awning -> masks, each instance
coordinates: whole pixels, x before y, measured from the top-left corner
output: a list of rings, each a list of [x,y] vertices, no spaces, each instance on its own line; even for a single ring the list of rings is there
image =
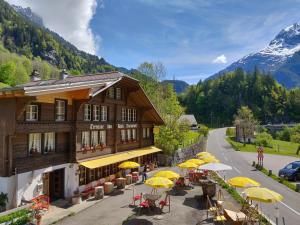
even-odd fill
[[[101,167],[120,162],[128,160],[134,158],[162,151],[162,150],[153,146],[149,146],[151,147],[142,148],[125,152],[119,153],[114,154],[100,158],[82,162],[79,162],[79,164],[90,169],[93,169]]]

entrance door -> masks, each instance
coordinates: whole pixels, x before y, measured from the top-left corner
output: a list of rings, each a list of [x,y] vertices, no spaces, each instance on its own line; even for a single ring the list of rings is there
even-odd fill
[[[64,169],[58,169],[60,170],[56,170],[50,173],[50,177],[49,190],[50,201],[53,201],[64,198]]]

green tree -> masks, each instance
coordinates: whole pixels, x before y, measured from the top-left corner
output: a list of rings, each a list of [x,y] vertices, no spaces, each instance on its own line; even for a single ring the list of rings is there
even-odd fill
[[[249,136],[253,135],[255,128],[258,124],[258,121],[255,119],[253,114],[251,110],[246,106],[242,106],[238,111],[237,115],[235,117],[234,124],[238,127],[236,128],[240,130],[242,134],[243,140],[244,145],[246,145],[246,138]]]

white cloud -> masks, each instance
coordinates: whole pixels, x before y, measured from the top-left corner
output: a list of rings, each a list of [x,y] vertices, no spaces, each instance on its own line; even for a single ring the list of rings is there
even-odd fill
[[[92,31],[90,26],[90,22],[95,12],[97,5],[97,0],[28,0],[27,1],[21,0],[5,0],[12,4],[19,5],[23,7],[29,7],[42,18],[46,27],[55,32],[59,34],[68,41],[75,45],[79,49],[85,51],[92,54],[96,54],[99,47],[99,43],[100,37],[94,35]],[[103,2],[98,0],[99,7],[103,7]]]
[[[213,63],[220,64],[226,64],[227,63],[227,59],[225,55],[223,54],[217,57],[213,60]]]

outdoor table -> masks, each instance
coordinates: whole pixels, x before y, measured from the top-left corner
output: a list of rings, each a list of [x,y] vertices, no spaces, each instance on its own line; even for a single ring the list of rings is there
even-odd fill
[[[126,184],[128,185],[132,183],[132,175],[131,174],[127,174],[126,177]]]
[[[137,172],[132,172],[132,180],[133,182],[137,182],[139,179],[139,173]]]
[[[156,194],[144,194],[143,196],[145,200],[147,200],[149,203],[150,207],[156,207],[156,203],[155,202],[159,200],[161,196],[162,195]]]
[[[102,186],[99,186],[95,187],[95,199],[98,199],[96,200],[101,199],[104,197],[104,187]]]
[[[117,178],[116,183],[117,183],[117,187],[118,189],[122,189],[125,188],[126,182],[126,178],[122,177],[118,177],[120,178]]]
[[[125,188],[126,182],[126,178],[120,177],[121,178],[117,178],[116,181],[117,187],[118,189],[122,189]]]
[[[109,194],[113,192],[114,188],[114,186],[112,182],[105,182],[104,187],[104,192],[105,194]]]

